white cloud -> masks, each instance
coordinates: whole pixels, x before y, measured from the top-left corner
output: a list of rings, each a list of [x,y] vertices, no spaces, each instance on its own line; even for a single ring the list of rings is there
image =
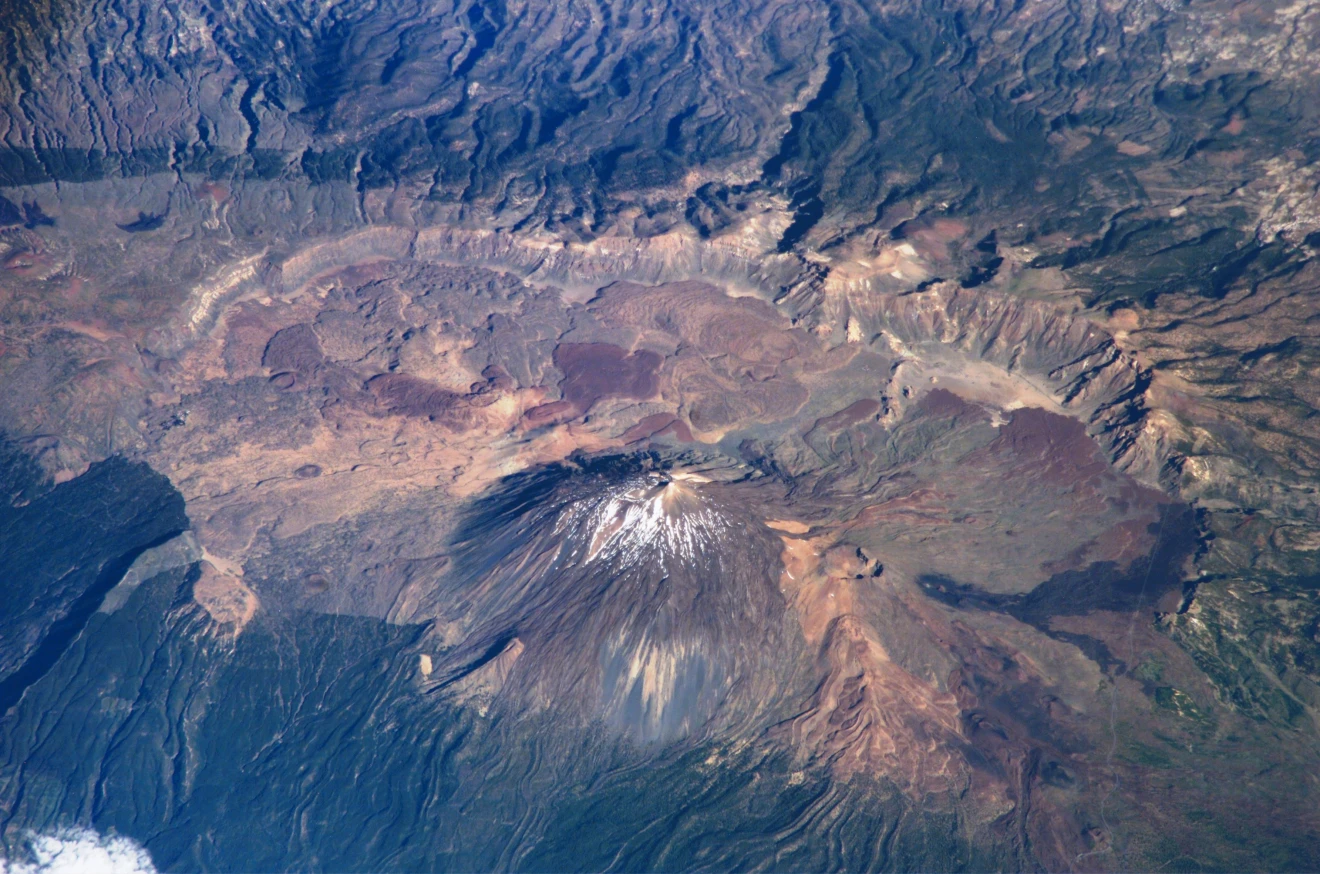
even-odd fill
[[[0,859],[0,874],[158,874],[147,851],[129,838],[118,836],[103,836],[89,829],[65,829],[49,834],[29,833],[25,852],[19,859]]]

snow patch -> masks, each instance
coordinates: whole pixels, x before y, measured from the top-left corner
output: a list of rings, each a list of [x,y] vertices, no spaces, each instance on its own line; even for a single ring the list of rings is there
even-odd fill
[[[606,495],[580,502],[569,509],[556,525],[560,531],[572,530],[589,535],[584,564],[607,560],[620,568],[658,561],[666,570],[670,557],[690,565],[702,551],[715,550],[733,527],[730,520],[695,490],[695,478],[651,473],[634,479]]]

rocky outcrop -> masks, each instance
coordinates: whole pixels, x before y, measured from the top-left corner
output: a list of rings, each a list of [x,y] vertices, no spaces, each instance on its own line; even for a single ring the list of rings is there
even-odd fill
[[[485,717],[492,703],[502,691],[525,647],[519,639],[515,637],[494,648],[487,658],[467,667],[457,676],[446,681],[432,681],[427,687],[471,706]],[[431,669],[427,668],[425,673],[429,675]],[[428,655],[426,665],[431,663]]]
[[[957,793],[965,789],[967,780],[959,711],[955,697],[923,682],[892,661],[874,630],[856,616],[844,615],[832,621],[821,650],[825,676],[803,712],[774,730],[813,761],[824,762],[844,777],[860,772],[890,780],[908,791],[923,794]]]

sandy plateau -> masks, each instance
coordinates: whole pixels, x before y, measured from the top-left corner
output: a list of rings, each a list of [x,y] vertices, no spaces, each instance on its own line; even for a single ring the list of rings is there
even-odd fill
[[[240,577],[230,572],[219,570],[210,561],[204,560],[200,564],[200,575],[193,587],[193,595],[196,600],[216,622],[235,634],[241,633],[242,629],[254,617],[259,605],[256,595],[245,585]]]

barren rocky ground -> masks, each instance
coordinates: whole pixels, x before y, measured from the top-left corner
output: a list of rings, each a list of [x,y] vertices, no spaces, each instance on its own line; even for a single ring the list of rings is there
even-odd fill
[[[0,508],[0,846],[16,866],[38,853],[40,835],[119,834],[140,844],[160,870],[1309,870],[1320,849],[1316,774],[1320,772],[1320,260],[1320,8],[1303,2],[737,2],[64,0],[0,3],[0,424],[5,501]]]

